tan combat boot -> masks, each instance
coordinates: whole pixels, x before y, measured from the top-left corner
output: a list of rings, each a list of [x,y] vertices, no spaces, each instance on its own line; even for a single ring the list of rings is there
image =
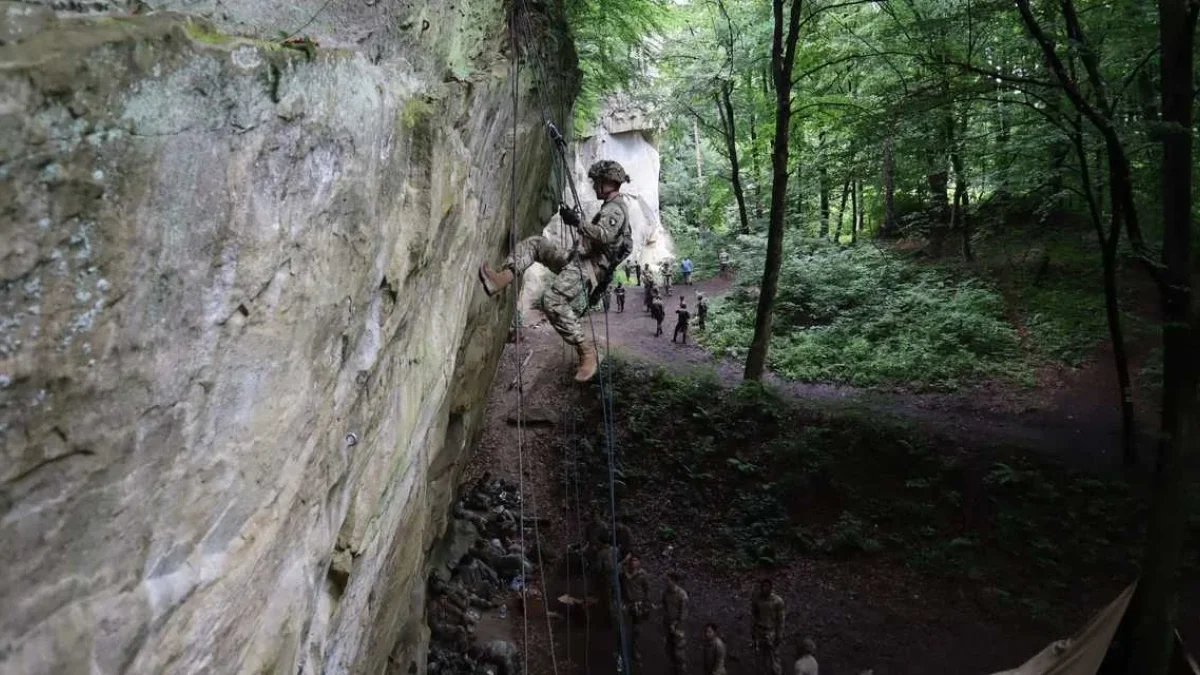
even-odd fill
[[[593,346],[585,341],[576,346],[580,361],[575,377],[576,382],[587,382],[595,375],[598,365],[598,360],[596,351]]]
[[[488,296],[492,296],[504,289],[513,281],[514,275],[513,269],[505,268],[499,271],[494,271],[484,262],[479,269],[479,278]]]

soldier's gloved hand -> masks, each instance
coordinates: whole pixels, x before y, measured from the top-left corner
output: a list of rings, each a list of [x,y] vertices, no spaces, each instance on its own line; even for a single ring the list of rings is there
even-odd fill
[[[559,214],[563,222],[569,226],[576,227],[580,225],[581,221],[580,215],[573,209],[565,204],[560,204]]]

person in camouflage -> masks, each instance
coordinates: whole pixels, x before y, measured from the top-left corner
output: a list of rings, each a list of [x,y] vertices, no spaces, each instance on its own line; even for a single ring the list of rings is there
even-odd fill
[[[646,311],[650,311],[651,303],[656,289],[654,278],[650,270],[649,264],[646,264],[643,272],[641,273],[642,277],[642,282],[644,289],[644,305]]]
[[[708,300],[701,292],[697,292],[697,312],[698,330],[704,330],[708,311]]]
[[[669,260],[664,260],[660,266],[660,276],[664,290],[666,296],[671,296],[671,292],[673,280],[673,267]]]
[[[665,317],[665,309],[657,290],[654,290],[651,304],[651,315],[656,323],[656,328],[655,337],[663,335],[662,324]]]
[[[757,672],[766,675],[782,675],[782,666],[778,650],[785,627],[785,609],[783,599],[773,591],[773,582],[769,579],[762,579],[759,585],[758,591],[752,599],[752,634],[757,664]]]
[[[636,554],[630,554],[622,566],[621,575],[621,588],[623,597],[624,609],[628,613],[630,624],[630,641],[634,662],[641,662],[641,657],[639,646],[639,640],[641,633],[641,623],[648,617],[651,607],[651,587],[648,573],[641,566],[640,557]]]
[[[484,262],[479,269],[479,277],[486,293],[492,297],[509,285],[517,274],[522,272],[535,262],[543,264],[557,275],[542,299],[542,308],[550,322],[566,342],[576,347],[580,362],[574,379],[584,383],[594,376],[598,366],[598,358],[594,346],[586,341],[578,316],[598,300],[594,295],[606,289],[613,273],[632,248],[632,237],[625,198],[619,187],[631,179],[619,163],[602,159],[589,168],[588,175],[597,198],[604,202],[589,224],[581,224],[579,215],[564,205],[559,208],[564,223],[579,230],[575,251],[565,251],[548,238],[540,236],[529,237],[518,243],[499,271],[493,270]]]
[[[678,573],[670,572],[667,576],[667,584],[661,599],[663,613],[665,638],[667,654],[674,675],[682,675],[686,670],[686,636],[684,629],[688,614],[688,595],[679,583],[680,579]]]
[[[725,644],[719,636],[717,626],[712,623],[708,623],[704,630],[703,667],[702,671],[703,675],[726,675],[727,671],[725,666],[726,652]]]

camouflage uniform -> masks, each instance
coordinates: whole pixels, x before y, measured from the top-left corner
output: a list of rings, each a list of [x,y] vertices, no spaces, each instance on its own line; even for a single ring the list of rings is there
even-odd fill
[[[664,261],[661,265],[660,270],[660,274],[664,290],[666,296],[670,296],[672,287],[673,278],[672,267],[668,261]]]
[[[557,276],[542,298],[542,308],[551,324],[567,343],[578,346],[586,339],[578,317],[588,308],[591,290],[605,286],[612,272],[620,261],[611,259],[610,247],[617,241],[623,228],[627,227],[628,221],[623,195],[618,193],[603,203],[599,212],[590,223],[581,223],[578,227],[579,235],[576,251],[572,253],[567,252],[545,237],[537,236],[527,238],[519,242],[504,266],[520,274],[535,262],[542,263]]]
[[[697,310],[698,330],[704,330],[708,311],[708,299],[700,295],[697,300]]]
[[[720,637],[715,637],[711,640],[705,642],[703,653],[703,675],[726,675],[725,663],[726,651],[724,643]]]
[[[617,621],[613,581],[613,576],[615,568],[613,558],[613,550],[610,544],[604,542],[595,554],[594,577],[597,596],[600,600],[600,605],[615,626]]]
[[[662,595],[665,639],[668,659],[672,666],[672,672],[677,675],[682,675],[686,669],[686,639],[684,628],[688,613],[687,606],[689,598],[686,592],[681,586],[668,584]]]
[[[641,568],[634,570],[626,566],[622,570],[621,588],[626,610],[630,619],[630,641],[635,661],[640,661],[640,653],[638,645],[641,632],[640,625],[650,613],[650,596],[651,590],[649,576],[645,570]]]
[[[777,594],[772,592],[765,596],[759,591],[752,600],[753,628],[752,633],[756,655],[758,673],[774,675],[782,675],[782,668],[778,648],[785,625],[785,610],[782,598]]]
[[[654,297],[651,303],[651,314],[656,322],[656,328],[655,337],[663,335],[662,324],[665,317],[665,310],[662,302],[660,298]]]

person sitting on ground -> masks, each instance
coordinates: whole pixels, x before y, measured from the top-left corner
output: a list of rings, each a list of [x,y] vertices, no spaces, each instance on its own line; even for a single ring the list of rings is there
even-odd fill
[[[799,657],[794,665],[794,675],[819,675],[818,668],[818,664],[815,658],[816,645],[814,639],[807,637],[801,641],[799,653]]]
[[[662,324],[665,317],[665,310],[660,296],[657,290],[654,290],[651,305],[651,315],[656,323],[656,328],[655,337],[663,335]]]
[[[627,257],[632,248],[632,235],[627,206],[619,187],[631,179],[620,164],[610,160],[601,160],[592,165],[588,172],[596,197],[604,201],[599,211],[589,224],[581,224],[579,215],[564,205],[559,208],[564,224],[579,229],[575,251],[565,251],[548,238],[540,236],[529,237],[519,242],[499,271],[492,270],[485,261],[479,268],[479,278],[487,294],[492,297],[509,285],[517,274],[522,273],[535,262],[543,264],[557,275],[542,299],[542,306],[548,320],[567,343],[576,347],[580,363],[574,379],[584,383],[594,376],[598,366],[598,359],[594,346],[585,339],[577,311],[593,305],[600,299],[618,265]]]
[[[684,298],[680,297],[680,307],[676,311],[678,317],[672,341],[675,343],[682,333],[682,344],[686,344],[688,325],[690,315]]]

